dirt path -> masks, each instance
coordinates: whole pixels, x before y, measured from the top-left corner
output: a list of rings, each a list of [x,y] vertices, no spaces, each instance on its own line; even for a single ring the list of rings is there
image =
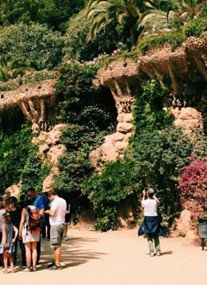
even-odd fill
[[[0,285],[7,285],[16,284],[21,285],[63,285],[128,285],[134,284],[154,285],[202,285],[207,283],[207,251],[193,245],[185,239],[181,238],[161,238],[162,257],[149,257],[148,253],[147,242],[143,237],[137,237],[136,230],[127,230],[103,233],[87,230],[70,230],[70,240],[63,243],[63,271],[51,271],[47,269],[47,264],[51,261],[53,256],[48,241],[43,240],[43,246],[41,263],[38,267],[38,271],[29,273],[19,271],[14,274],[0,274]]]

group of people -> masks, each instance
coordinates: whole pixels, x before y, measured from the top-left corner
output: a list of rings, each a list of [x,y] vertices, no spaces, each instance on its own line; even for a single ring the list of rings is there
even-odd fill
[[[26,272],[36,271],[40,259],[41,251],[41,238],[44,237],[50,239],[50,245],[54,252],[54,260],[47,266],[51,270],[56,270],[61,269],[61,244],[65,233],[66,236],[65,218],[67,213],[67,205],[66,200],[58,196],[55,190],[52,190],[43,195],[39,194],[38,195],[34,189],[29,189],[24,198],[22,196],[19,202],[16,198],[12,196],[5,199],[0,198],[0,266],[3,266],[3,272],[8,274],[8,268],[10,267],[12,272],[16,272],[17,256],[17,247],[19,246],[21,253],[21,263],[22,269]],[[29,212],[30,209],[37,209],[41,227],[34,230],[29,230],[27,225]]]
[[[50,245],[54,252],[54,260],[47,266],[51,270],[57,270],[61,269],[61,245],[63,238],[67,233],[68,214],[70,210],[65,200],[57,195],[57,193],[53,190],[47,192],[47,195],[38,195],[34,189],[28,189],[25,199],[21,199],[19,203],[15,197],[10,197],[5,200],[0,198],[0,263],[4,268],[4,273],[8,273],[8,266],[9,264],[12,272],[16,272],[17,252],[17,245],[20,244],[22,267],[25,272],[37,271],[36,266],[40,260],[41,248],[41,237],[46,237],[50,238]],[[150,188],[143,191],[143,197],[141,203],[144,210],[144,218],[138,230],[138,236],[145,234],[147,238],[149,249],[149,253],[151,257],[161,255],[159,235],[165,236],[167,234],[166,230],[162,227],[158,211],[159,200],[155,195],[154,189]],[[41,231],[31,231],[27,229],[28,208],[30,207],[37,208],[40,218],[42,227]],[[45,226],[47,226],[47,231],[45,230]],[[49,217],[49,224],[47,221]]]

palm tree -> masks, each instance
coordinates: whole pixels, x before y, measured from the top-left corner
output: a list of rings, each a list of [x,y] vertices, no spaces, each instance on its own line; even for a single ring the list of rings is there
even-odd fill
[[[122,25],[129,31],[130,36],[131,48],[135,45],[138,38],[139,32],[138,30],[139,22],[141,19],[142,14],[141,11],[143,10],[144,2],[143,0],[110,0],[106,1],[98,0],[90,0],[87,6],[86,11],[87,9],[86,15],[87,19],[91,22],[91,26],[90,30],[87,36],[87,40],[89,41],[94,38],[100,31],[105,29],[108,24],[114,21]]]
[[[142,14],[142,17],[139,24],[139,28],[143,28],[142,32],[148,31],[152,32],[155,31],[159,31],[170,27],[167,18],[167,9],[166,5],[165,0],[148,0],[145,4],[144,10]]]
[[[4,55],[3,54],[0,58],[0,81],[6,82],[7,81],[10,79],[14,79],[15,78],[19,75],[23,75],[28,67],[27,65],[23,63],[18,60],[13,60],[10,58]]]

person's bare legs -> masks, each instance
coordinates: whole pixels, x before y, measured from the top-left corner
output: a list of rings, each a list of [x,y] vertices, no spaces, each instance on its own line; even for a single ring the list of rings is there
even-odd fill
[[[33,242],[31,243],[32,257],[33,271],[36,271],[37,255],[37,242]]]
[[[32,247],[31,242],[27,242],[29,243],[25,243],[25,249],[26,257],[26,261],[27,269],[30,269],[31,265],[31,251]]]
[[[3,257],[4,269],[4,273],[8,273],[8,253],[3,253]]]
[[[13,274],[14,273],[16,272],[14,265],[14,263],[13,258],[11,253],[9,253],[8,256],[11,268]]]
[[[61,265],[60,266],[61,256],[61,247],[55,247],[54,250],[54,254],[55,262],[56,266],[60,267]]]

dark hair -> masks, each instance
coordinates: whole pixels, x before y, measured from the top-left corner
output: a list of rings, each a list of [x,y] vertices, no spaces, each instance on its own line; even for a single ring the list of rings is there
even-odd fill
[[[28,193],[29,192],[35,193],[37,192],[33,189],[35,188],[29,188],[27,191],[27,195]]]
[[[17,205],[18,200],[17,199],[15,196],[11,196],[8,198],[8,202],[11,204],[12,203],[16,205]]]
[[[51,190],[49,191],[48,192],[48,196],[54,195],[58,195],[57,194],[56,190]]]
[[[5,202],[2,200],[0,200],[0,209],[4,209],[5,207]]]
[[[25,206],[32,205],[34,203],[35,199],[33,196],[27,196],[25,202]]]

